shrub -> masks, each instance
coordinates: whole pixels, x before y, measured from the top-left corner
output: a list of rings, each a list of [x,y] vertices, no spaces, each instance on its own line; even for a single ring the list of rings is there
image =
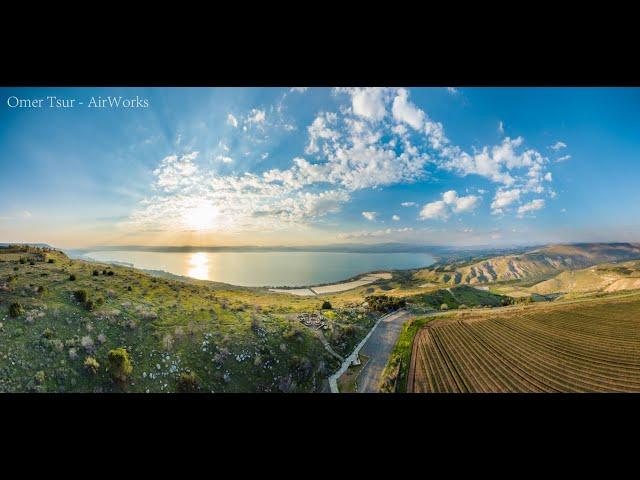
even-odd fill
[[[331,310],[332,308],[332,306],[330,302],[328,301],[324,301],[322,304],[321,309],[324,310]]]
[[[107,272],[108,277],[109,276],[113,276],[114,274],[114,272],[110,270],[110,271]]]
[[[103,297],[98,297],[96,300],[96,305],[99,306],[103,305],[105,300],[104,299]]]
[[[182,372],[178,380],[178,391],[182,393],[194,392],[199,389],[199,383],[196,376],[194,372],[190,371],[186,372]]]
[[[105,268],[102,272],[103,275],[106,275],[107,274],[107,270]]]
[[[100,365],[94,357],[89,356],[85,358],[83,365],[86,370],[86,371],[92,375],[96,375]]]
[[[75,281],[76,280],[76,276],[73,274],[72,273],[69,277],[70,282],[71,281]]]
[[[91,311],[95,310],[96,306],[96,304],[93,300],[89,299],[84,304],[85,308],[87,311]]]
[[[29,262],[30,267],[31,266],[34,266],[35,264],[35,263],[33,260]]]
[[[37,291],[38,294],[44,294],[46,292],[46,288],[45,287],[41,285],[42,286],[38,286],[36,291]]]
[[[51,258],[46,261],[50,264],[56,263],[54,262],[56,261],[52,258]]]
[[[88,292],[85,290],[77,290],[73,293],[74,297],[78,302],[83,303],[87,302],[88,298]]]
[[[23,257],[19,259],[19,263],[22,264],[26,264],[26,260],[27,262],[26,258]]]
[[[444,311],[449,309],[448,305],[445,303],[443,303],[442,305],[441,303],[440,310]]]
[[[129,359],[128,352],[123,348],[118,348],[108,351],[108,365],[109,371],[115,380],[121,382],[125,382],[127,378],[131,373],[133,369],[132,365]]]
[[[17,317],[24,314],[24,307],[19,303],[15,302],[10,305],[9,309],[9,313],[11,317]]]
[[[132,291],[132,287],[130,286],[128,286],[127,289],[127,291],[131,292]]]
[[[99,271],[95,269],[94,269],[92,273],[93,276],[97,276],[99,275]]]
[[[44,338],[48,339],[52,338],[53,334],[52,330],[48,328],[46,328],[43,332],[43,334],[42,334]]]
[[[45,379],[45,375],[44,371],[39,371],[34,375],[34,379],[36,383],[36,384],[41,385],[44,383]]]
[[[374,311],[385,313],[401,308],[406,307],[406,301],[402,298],[392,297],[384,295],[377,296],[367,296],[365,299],[370,309]]]

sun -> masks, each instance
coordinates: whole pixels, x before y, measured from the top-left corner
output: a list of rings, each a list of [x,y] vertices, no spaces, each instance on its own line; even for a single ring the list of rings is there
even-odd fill
[[[208,230],[214,226],[214,221],[218,215],[218,209],[210,204],[201,204],[185,211],[183,215],[184,226],[191,230]]]

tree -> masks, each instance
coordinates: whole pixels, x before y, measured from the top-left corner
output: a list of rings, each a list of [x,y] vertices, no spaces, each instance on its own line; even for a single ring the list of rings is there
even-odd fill
[[[72,273],[69,277],[70,282],[71,281],[75,281],[76,280],[76,276],[73,274]]]
[[[331,310],[332,308],[332,306],[330,302],[325,300],[322,304],[321,309],[326,310]]]
[[[97,276],[99,275],[99,271],[95,269],[94,269],[92,273],[93,276]]]
[[[74,297],[78,302],[83,303],[87,302],[88,298],[88,292],[85,290],[76,290],[74,293]]]
[[[125,348],[118,348],[108,351],[108,367],[109,371],[115,380],[119,382],[124,383],[132,372],[133,368],[129,358],[128,353]]]
[[[196,376],[194,372],[190,371],[186,372],[181,372],[178,382],[178,391],[183,393],[196,392],[199,388],[199,384]]]
[[[19,303],[15,302],[10,305],[9,309],[9,313],[11,317],[17,317],[23,314],[24,314],[24,307]]]

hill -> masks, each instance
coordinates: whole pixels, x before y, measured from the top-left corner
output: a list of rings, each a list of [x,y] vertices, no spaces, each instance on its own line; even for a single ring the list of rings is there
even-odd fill
[[[526,253],[500,256],[463,263],[454,263],[433,266],[419,271],[413,277],[422,281],[442,283],[453,285],[466,284],[475,284],[542,279],[566,270],[574,270],[592,266],[600,263],[640,258],[640,249],[637,245],[626,243],[595,243],[587,244],[553,245],[532,250]]]
[[[568,271],[563,272],[552,278],[536,284],[528,289],[532,292],[544,295],[554,293],[582,293],[599,291],[600,292],[613,292],[627,290],[640,289],[640,261],[631,261],[618,263],[606,263],[584,269]]]

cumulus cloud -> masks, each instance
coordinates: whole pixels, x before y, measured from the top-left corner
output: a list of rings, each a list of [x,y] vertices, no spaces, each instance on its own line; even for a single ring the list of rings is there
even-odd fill
[[[218,155],[215,159],[224,163],[232,163],[233,161],[233,159],[232,158],[228,156]]]
[[[539,210],[544,208],[545,203],[544,199],[535,199],[519,207],[517,212],[519,218],[523,217],[527,213]]]
[[[401,218],[397,215],[395,213],[392,217],[392,220],[395,221],[399,221],[400,219]]]
[[[420,212],[419,216],[423,219],[436,219],[445,220],[449,218],[450,214],[449,209],[444,201],[440,200],[438,201],[432,202],[425,205]]]
[[[351,95],[353,113],[368,120],[379,121],[385,117],[386,113],[385,101],[386,89],[377,87],[338,89],[347,92]]]
[[[502,214],[505,207],[507,207],[520,199],[521,190],[516,188],[514,189],[501,189],[497,191],[491,204],[492,214]]]
[[[502,136],[505,132],[504,123],[501,121],[499,121],[498,127],[498,131]]]
[[[401,205],[403,207],[412,207],[417,206],[419,205],[415,202],[402,202]]]
[[[362,214],[363,217],[370,221],[375,221],[375,220],[377,216],[377,212],[369,211],[363,211]]]
[[[442,194],[442,200],[432,202],[425,205],[420,212],[419,216],[423,219],[436,219],[445,220],[449,218],[452,213],[458,214],[466,212],[472,211],[479,205],[480,197],[473,195],[464,196],[460,197],[455,190],[450,190]]]
[[[550,148],[555,151],[557,151],[563,149],[567,147],[567,144],[561,141],[559,141],[549,147]]]
[[[253,108],[250,112],[247,118],[247,122],[250,124],[261,124],[265,122],[266,118],[266,111]]]
[[[235,128],[239,127],[238,126],[238,122],[235,116],[230,113],[229,112],[227,119],[227,123]]]
[[[290,90],[290,92],[295,92],[302,93],[306,92],[309,88],[310,87],[292,87]]]
[[[393,102],[392,111],[393,116],[397,121],[406,123],[416,130],[419,130],[423,127],[425,115],[423,111],[417,108],[408,100],[409,94],[407,90],[403,88],[400,88]]]
[[[448,93],[452,95],[457,95],[459,92],[459,90],[455,87],[446,87]]]
[[[560,157],[554,160],[556,161],[554,162],[559,163],[571,159],[571,155],[565,155]]]

